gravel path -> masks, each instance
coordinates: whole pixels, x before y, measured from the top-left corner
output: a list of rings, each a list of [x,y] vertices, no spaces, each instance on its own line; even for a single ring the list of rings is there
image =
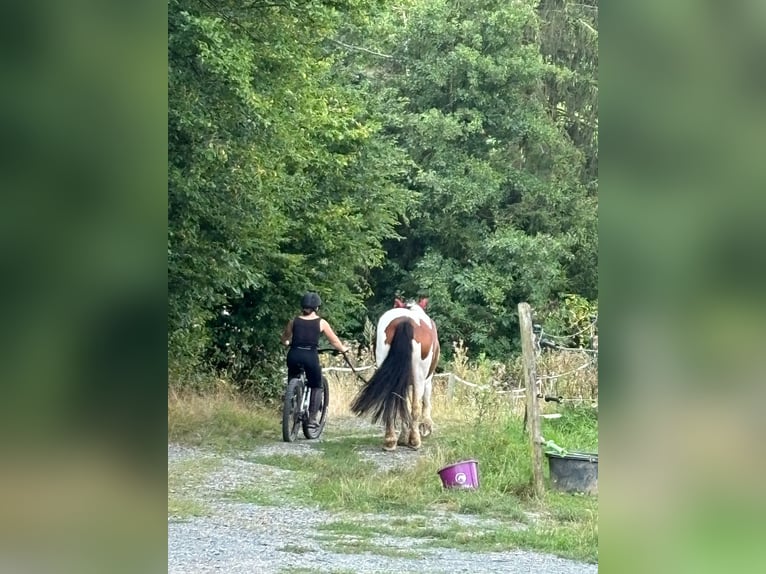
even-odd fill
[[[234,456],[224,456],[194,448],[171,444],[168,448],[168,467],[188,469],[188,474],[175,472],[168,494],[191,502],[204,510],[204,516],[179,519],[168,518],[168,574],[237,573],[257,574],[264,573],[298,574],[306,572],[371,574],[376,573],[504,573],[589,574],[598,572],[597,565],[566,560],[550,555],[522,550],[476,553],[429,546],[428,539],[377,537],[374,545],[393,550],[382,555],[371,553],[345,553],[332,550],[321,538],[329,533],[316,531],[319,525],[347,519],[350,515],[286,503],[275,507],[241,502],[225,495],[242,487],[264,485],[264,492],[272,491],[269,487],[290,481],[293,472],[256,463]],[[276,443],[255,449],[250,455],[300,453],[309,456],[318,452],[309,442],[300,441],[292,444]],[[380,456],[376,448],[365,454],[378,465],[406,464],[413,451],[401,450],[393,455]],[[373,524],[388,517],[364,515],[365,521]],[[476,528],[476,518],[466,516],[466,528]]]

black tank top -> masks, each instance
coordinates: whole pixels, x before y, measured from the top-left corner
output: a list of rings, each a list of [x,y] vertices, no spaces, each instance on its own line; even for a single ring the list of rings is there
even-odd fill
[[[318,348],[320,332],[320,326],[321,318],[307,320],[296,317],[293,322],[291,347],[306,348],[314,350]]]

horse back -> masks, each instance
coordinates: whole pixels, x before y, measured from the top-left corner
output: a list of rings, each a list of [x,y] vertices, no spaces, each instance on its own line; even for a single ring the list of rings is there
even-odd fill
[[[381,316],[377,324],[376,361],[378,367],[385,360],[398,325],[404,321],[410,322],[413,327],[413,342],[420,344],[420,356],[412,358],[421,363],[431,360],[428,366],[428,376],[432,375],[438,362],[440,350],[436,325],[420,308],[417,312],[402,308],[395,308],[389,310]]]

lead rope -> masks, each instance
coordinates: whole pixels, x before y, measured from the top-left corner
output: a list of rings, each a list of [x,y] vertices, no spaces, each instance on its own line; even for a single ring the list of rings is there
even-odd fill
[[[369,381],[363,378],[355,368],[350,361],[347,356],[347,353],[341,353],[347,365],[351,368],[352,372],[356,375],[356,377],[366,384],[370,383],[369,382]]]

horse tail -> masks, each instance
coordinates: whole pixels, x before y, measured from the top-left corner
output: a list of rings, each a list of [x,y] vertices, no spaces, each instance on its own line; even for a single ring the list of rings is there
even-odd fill
[[[413,344],[413,324],[408,320],[404,320],[397,325],[392,339],[388,355],[372,377],[359,392],[351,405],[351,410],[360,417],[372,411],[372,422],[377,423],[380,419],[386,425],[395,425],[398,420],[407,424],[411,424],[411,414],[407,406],[407,396],[414,377],[412,362]]]

